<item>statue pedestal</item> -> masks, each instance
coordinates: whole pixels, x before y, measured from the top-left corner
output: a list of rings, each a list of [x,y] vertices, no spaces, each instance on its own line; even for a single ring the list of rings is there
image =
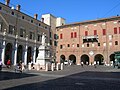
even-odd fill
[[[43,69],[45,70],[46,68],[46,64],[50,62],[50,52],[49,48],[50,50],[49,46],[43,45],[42,44],[39,48],[39,51],[38,56],[36,62],[36,63],[40,65],[40,70],[44,70]]]

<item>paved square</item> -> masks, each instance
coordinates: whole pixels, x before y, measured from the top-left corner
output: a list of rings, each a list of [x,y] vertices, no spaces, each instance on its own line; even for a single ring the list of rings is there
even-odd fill
[[[47,72],[39,71],[27,71],[23,73],[15,73],[12,71],[2,71],[0,74],[0,89],[9,90],[45,90],[118,90],[120,87],[119,82],[120,84],[120,70],[118,69],[114,69],[113,67],[97,66],[97,68],[95,68],[92,66],[84,66],[83,68],[80,66],[65,66],[65,69],[62,71],[51,71]]]

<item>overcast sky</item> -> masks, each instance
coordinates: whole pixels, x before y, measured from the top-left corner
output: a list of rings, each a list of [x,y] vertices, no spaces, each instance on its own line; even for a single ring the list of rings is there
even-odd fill
[[[61,17],[65,18],[67,23],[79,22],[89,20],[95,20],[95,19],[108,17],[115,16],[120,14],[120,0],[10,0],[10,6],[14,6],[14,7],[18,4],[22,5],[21,6],[21,11],[31,16],[35,16],[34,15],[36,12],[39,16],[39,20],[41,16],[43,14],[50,13],[57,17]],[[0,2],[5,3],[5,0],[0,0]]]

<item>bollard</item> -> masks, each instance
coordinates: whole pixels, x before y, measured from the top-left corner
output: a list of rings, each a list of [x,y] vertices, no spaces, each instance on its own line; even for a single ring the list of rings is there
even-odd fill
[[[64,66],[62,62],[61,65],[61,70],[63,70]]]
[[[56,70],[59,70],[59,64],[57,62]]]
[[[38,63],[37,66],[37,72],[40,68],[40,65]]]
[[[46,63],[46,67],[45,68],[47,72],[48,70],[48,63]]]
[[[51,69],[53,72],[54,70],[54,64],[52,62]]]
[[[28,70],[31,70],[31,63],[29,63],[28,66]]]

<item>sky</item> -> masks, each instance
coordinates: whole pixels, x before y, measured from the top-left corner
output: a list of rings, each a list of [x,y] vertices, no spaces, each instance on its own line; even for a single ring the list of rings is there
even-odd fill
[[[61,17],[65,19],[67,24],[76,22],[80,22],[88,20],[95,20],[97,19],[110,17],[120,15],[120,0],[10,0],[10,6],[12,6],[16,7],[17,4],[21,5],[21,11],[33,17],[36,12],[39,16],[38,19],[40,19],[42,14],[47,14],[49,13],[57,17]],[[0,0],[0,2],[5,3],[5,0]]]

